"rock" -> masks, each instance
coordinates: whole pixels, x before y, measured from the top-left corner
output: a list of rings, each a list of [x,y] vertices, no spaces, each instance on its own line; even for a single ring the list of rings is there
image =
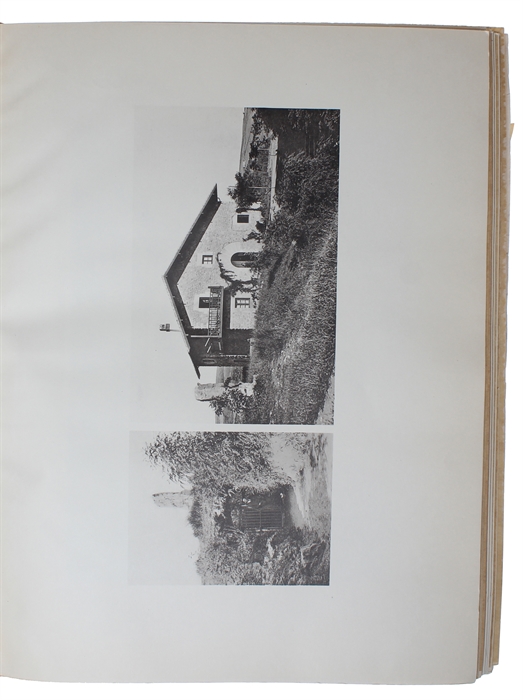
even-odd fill
[[[325,542],[315,542],[305,546],[300,549],[302,565],[306,567],[319,560],[323,554],[325,550],[326,544]]]

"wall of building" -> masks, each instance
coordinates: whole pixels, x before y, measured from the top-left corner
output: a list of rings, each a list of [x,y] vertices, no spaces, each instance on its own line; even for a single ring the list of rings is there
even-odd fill
[[[248,358],[250,354],[250,341],[251,331],[238,329],[225,329],[222,339],[209,339],[203,336],[200,338],[191,338],[190,341],[193,351],[193,355],[199,366],[232,366],[238,364],[234,357],[239,356]],[[241,359],[239,364],[244,365],[249,361]]]
[[[231,296],[229,303],[230,305],[230,328],[235,329],[250,329],[254,328],[255,314],[255,299],[252,293],[237,292],[235,296]],[[244,305],[248,302],[248,306]]]
[[[249,217],[249,223],[237,223],[236,203],[226,202],[221,204],[180,279],[178,286],[193,328],[207,329],[208,317],[208,308],[200,308],[199,301],[201,297],[207,297],[209,285],[227,287],[227,282],[220,274],[220,262],[232,279],[247,281],[252,277],[250,269],[245,267],[235,267],[230,261],[235,252],[257,252],[262,247],[255,241],[244,241],[244,239],[254,228],[261,215],[259,211],[252,210],[245,212]],[[238,292],[237,296],[243,298],[250,297],[249,307],[236,303],[234,296],[227,302],[229,306],[229,321],[232,328],[245,329],[254,328],[254,301],[251,294]],[[204,264],[204,256],[212,257],[212,263]]]

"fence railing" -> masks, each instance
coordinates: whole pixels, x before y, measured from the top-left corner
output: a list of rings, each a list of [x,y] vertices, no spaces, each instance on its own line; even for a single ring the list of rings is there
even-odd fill
[[[208,335],[214,337],[222,337],[223,303],[223,287],[219,286],[211,286],[209,289],[209,303],[208,326]]]

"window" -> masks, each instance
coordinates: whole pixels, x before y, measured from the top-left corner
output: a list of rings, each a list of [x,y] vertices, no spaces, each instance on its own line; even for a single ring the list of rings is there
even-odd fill
[[[202,265],[212,265],[213,263],[213,255],[211,254],[204,254],[206,255],[202,255],[202,261],[201,259]]]
[[[248,298],[237,297],[236,299],[235,297],[235,308],[249,308],[250,306],[250,298],[246,297]]]
[[[231,260],[232,265],[239,268],[247,267],[251,267],[255,262],[257,258],[257,252],[238,252],[232,255]]]
[[[210,308],[210,297],[203,297],[203,296],[199,298],[199,308],[206,309]]]
[[[248,223],[249,223],[249,215],[247,214],[238,214],[237,217],[237,223],[243,223],[241,224]]]

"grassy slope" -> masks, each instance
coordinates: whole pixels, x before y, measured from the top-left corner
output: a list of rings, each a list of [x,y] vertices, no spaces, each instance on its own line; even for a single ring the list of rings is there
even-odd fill
[[[336,278],[333,273],[336,263],[337,228],[334,220],[325,226],[324,236],[301,252],[292,247],[284,254],[279,265],[263,274],[252,358],[250,370],[257,379],[255,406],[246,414],[246,419],[258,423],[313,424],[323,404],[329,380],[334,369],[336,308]]]
[[[338,185],[338,133],[336,124],[329,124],[325,135],[318,137],[312,153],[301,150],[289,153],[291,140],[287,139],[287,153],[282,159],[277,197],[282,209],[269,225],[262,239],[264,246],[260,259],[260,284],[250,373],[257,378],[254,405],[245,412],[244,422],[261,423],[314,424],[324,403],[330,377],[334,370],[336,306],[337,217]],[[314,134],[322,133],[317,124]]]

